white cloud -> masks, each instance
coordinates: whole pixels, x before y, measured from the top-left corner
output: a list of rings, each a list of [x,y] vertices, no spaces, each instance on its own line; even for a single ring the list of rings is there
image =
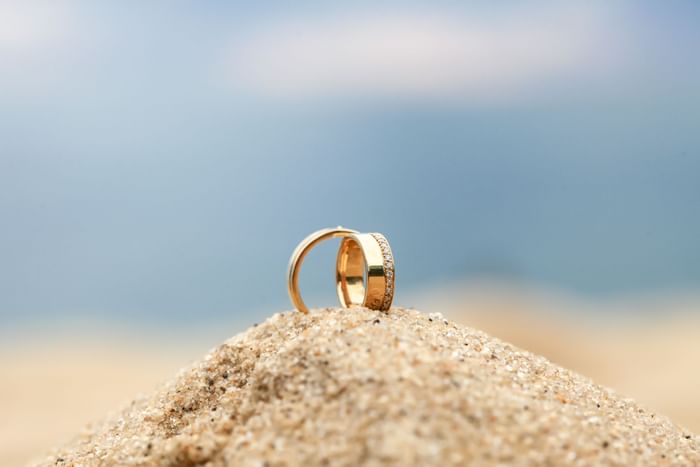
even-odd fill
[[[21,2],[4,1],[0,0],[0,53],[4,55],[17,54],[27,54],[42,48],[51,47],[55,42],[65,36],[69,26],[66,13],[65,3],[43,1],[39,2]]]
[[[84,48],[84,39],[86,29],[75,4],[70,1],[30,0],[25,2],[0,0],[0,95],[11,96],[18,99],[34,95],[40,95],[42,91],[60,82],[75,68],[76,59]]]
[[[406,14],[371,13],[342,16],[313,17],[279,22],[241,34],[236,40],[226,60],[226,74],[235,86],[254,93],[275,97],[358,96],[458,97],[491,99],[530,91],[544,84],[585,73],[595,73],[609,65],[605,47],[614,37],[615,32],[608,17],[609,10],[579,4],[576,6],[555,6],[554,10],[494,12],[471,15],[442,12]]]

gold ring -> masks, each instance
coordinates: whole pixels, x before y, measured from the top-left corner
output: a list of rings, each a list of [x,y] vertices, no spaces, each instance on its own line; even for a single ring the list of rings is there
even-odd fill
[[[296,309],[304,313],[309,312],[299,292],[298,285],[299,272],[305,256],[313,247],[322,241],[333,238],[345,237],[358,232],[351,229],[346,229],[340,226],[336,228],[321,229],[315,232],[306,237],[296,248],[291,256],[288,268],[288,293],[292,303]]]
[[[308,310],[299,291],[298,284],[300,268],[306,255],[316,245],[322,241],[333,238],[342,238],[336,261],[336,289],[342,307],[363,306],[371,309],[385,311],[389,310],[394,297],[395,269],[392,251],[385,237],[378,233],[363,233],[340,227],[334,228],[322,229],[307,236],[295,249],[290,259],[288,270],[288,293],[294,307],[305,314]]]
[[[395,273],[395,266],[392,252],[388,242],[382,234],[376,233],[354,233],[343,238],[338,252],[336,266],[336,283],[337,293],[342,307],[363,306],[371,309],[385,311],[389,310],[394,297]]]

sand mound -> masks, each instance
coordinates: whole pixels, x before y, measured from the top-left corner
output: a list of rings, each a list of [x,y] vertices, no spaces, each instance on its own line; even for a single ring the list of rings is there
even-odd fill
[[[700,439],[667,420],[578,375],[478,331],[456,325],[437,316],[395,308],[388,314],[362,309],[322,309],[306,315],[296,312],[281,313],[225,343],[148,397],[134,401],[127,408],[95,426],[39,464],[54,465],[325,465],[389,464],[416,465],[523,463],[550,464],[700,464]]]

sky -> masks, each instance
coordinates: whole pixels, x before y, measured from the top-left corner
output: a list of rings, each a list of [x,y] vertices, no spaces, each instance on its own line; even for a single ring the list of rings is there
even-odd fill
[[[494,277],[596,297],[698,290],[700,283],[700,54],[700,5],[691,1],[649,2],[418,2],[286,3],[16,1],[0,1],[0,321],[6,329],[27,321],[51,324],[83,319],[176,326],[272,312],[287,307],[285,265],[297,241],[318,228],[337,225],[387,234],[397,258],[397,292],[482,277]],[[310,257],[302,278],[307,303],[321,305],[333,299],[333,244]]]

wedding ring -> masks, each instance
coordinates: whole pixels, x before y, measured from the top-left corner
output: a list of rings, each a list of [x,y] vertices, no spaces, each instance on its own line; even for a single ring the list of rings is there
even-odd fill
[[[389,310],[394,297],[395,269],[393,255],[387,240],[381,233],[361,233],[340,226],[336,228],[322,229],[307,236],[295,249],[290,259],[288,270],[288,293],[294,307],[303,313],[307,313],[308,309],[301,296],[298,285],[300,268],[305,257],[312,248],[322,241],[333,238],[342,238],[336,260],[336,290],[342,307],[364,306],[371,309],[385,311]]]
[[[337,293],[342,307],[363,306],[371,309],[386,311],[390,308],[393,300],[395,280],[395,266],[392,252],[388,242],[382,234],[376,233],[353,233],[343,237],[338,253],[336,264],[336,283]]]
[[[288,268],[288,293],[291,301],[295,308],[303,313],[307,313],[308,309],[305,304],[298,289],[299,272],[304,259],[308,252],[319,243],[325,240],[333,238],[346,237],[359,232],[351,229],[346,229],[340,226],[336,228],[321,229],[315,232],[306,237],[296,248],[291,256]]]

